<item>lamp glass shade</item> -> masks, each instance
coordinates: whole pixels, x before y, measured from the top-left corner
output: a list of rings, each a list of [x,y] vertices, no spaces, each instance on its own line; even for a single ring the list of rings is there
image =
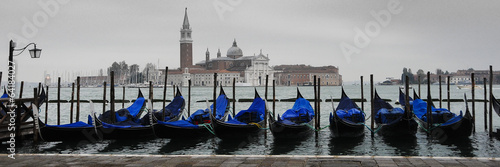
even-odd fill
[[[31,57],[32,58],[40,58],[41,53],[41,49],[36,48],[34,49],[29,50]]]

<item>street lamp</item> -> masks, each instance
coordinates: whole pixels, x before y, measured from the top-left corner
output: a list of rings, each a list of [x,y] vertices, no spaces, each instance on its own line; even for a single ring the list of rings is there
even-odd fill
[[[34,45],[34,49],[30,49],[29,51],[31,56],[31,58],[40,58],[41,53],[41,49],[37,48],[35,43],[30,43],[24,47],[22,48],[16,49],[16,43],[11,40],[10,43],[10,50],[9,61],[12,61],[13,57],[13,56],[17,56],[21,54],[28,46],[33,45]],[[20,51],[19,53],[14,55],[14,51]]]
[[[36,44],[34,43],[30,43],[24,47],[22,48],[16,49],[16,43],[11,40],[10,39],[9,54],[9,70],[8,85],[10,90],[11,90],[14,88],[14,82],[15,84],[14,80],[13,82],[14,76],[10,76],[13,75],[15,72],[15,68],[13,60],[13,56],[17,56],[19,55],[26,50],[27,47],[31,45],[34,45],[34,49],[30,49],[29,51],[31,56],[31,58],[39,58],[41,54],[41,49],[36,48]],[[14,55],[15,50],[20,52]],[[13,91],[10,93],[12,94],[13,92]]]
[[[11,40],[9,45],[9,59],[8,66],[9,64],[8,82],[8,86],[9,102],[8,107],[10,108],[9,115],[11,118],[8,120],[12,120],[12,116],[14,118],[15,122],[10,122],[16,126],[16,132],[15,137],[20,137],[20,128],[21,120],[20,111],[17,112],[19,113],[15,113],[15,99],[14,101],[15,93],[14,95],[15,83],[14,79],[15,77],[15,68],[13,60],[13,56],[17,56],[24,52],[28,46],[33,45],[34,45],[34,49],[30,49],[29,51],[32,58],[39,58],[41,53],[41,49],[37,49],[35,43],[30,43],[24,47],[22,48],[16,49],[16,43]],[[20,52],[14,55],[15,50],[16,51]],[[36,123],[37,119],[34,123],[38,126],[37,121]],[[13,134],[9,135],[13,137]],[[17,141],[19,140],[14,140]]]

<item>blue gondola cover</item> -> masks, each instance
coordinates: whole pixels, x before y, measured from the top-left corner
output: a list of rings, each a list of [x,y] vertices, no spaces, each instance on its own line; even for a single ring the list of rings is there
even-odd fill
[[[242,110],[233,118],[235,119],[230,119],[225,123],[236,124],[241,124],[256,123],[261,121],[264,119],[265,111],[265,101],[259,97],[256,97],[250,107],[246,110]]]
[[[310,121],[314,118],[314,111],[309,101],[301,97],[296,100],[293,107],[284,112],[280,119],[279,114],[278,116],[278,121],[283,123],[284,124],[296,125],[297,124],[306,123]]]

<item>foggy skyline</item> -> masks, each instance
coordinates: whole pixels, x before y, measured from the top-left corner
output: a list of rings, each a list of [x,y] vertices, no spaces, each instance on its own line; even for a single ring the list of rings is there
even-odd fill
[[[373,73],[376,81],[383,81],[387,77],[399,78],[404,67],[411,68],[414,74],[419,69],[434,72],[438,68],[452,72],[461,69],[473,68],[479,70],[485,70],[492,64],[494,70],[499,70],[498,55],[500,49],[497,45],[500,38],[500,1],[328,1],[227,1],[223,0],[205,1],[61,1],[54,0],[41,1],[19,0],[21,1],[6,1],[0,8],[0,15],[2,19],[0,33],[0,48],[4,62],[0,69],[4,73],[2,81],[7,81],[8,42],[12,39],[18,43],[18,48],[23,47],[29,42],[35,42],[42,50],[41,59],[31,59],[27,51],[16,57],[16,81],[41,82],[45,71],[49,73],[70,71],[87,73],[101,69],[105,70],[114,62],[125,61],[128,65],[139,64],[141,71],[147,63],[159,64],[159,68],[175,69],[179,67],[179,40],[185,7],[187,10],[192,31],[193,47],[193,63],[203,61],[208,47],[211,58],[216,57],[217,49],[221,50],[223,57],[235,38],[245,57],[256,54],[262,49],[263,54],[269,55],[271,65],[292,64],[303,64],[315,66],[333,65],[338,67],[344,81],[357,81],[362,74],[366,78]],[[344,53],[346,48],[352,53]]]

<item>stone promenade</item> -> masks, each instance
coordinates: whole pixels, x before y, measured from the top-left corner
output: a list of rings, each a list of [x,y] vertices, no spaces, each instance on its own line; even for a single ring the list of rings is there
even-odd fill
[[[339,166],[343,167],[348,166],[469,166],[473,167],[490,166],[500,166],[500,158],[471,158],[449,157],[396,157],[374,156],[303,156],[297,155],[293,156],[277,155],[181,155],[121,155],[99,154],[80,154],[76,155],[66,154],[19,154],[15,156],[15,160],[8,158],[6,154],[0,154],[0,166],[7,166],[11,167],[20,166],[35,166],[39,167],[44,166],[121,166],[177,166],[181,167],[200,166],[225,166],[232,167],[236,166],[240,167],[263,166],[285,166],[289,167],[316,166],[320,167],[325,166]]]

